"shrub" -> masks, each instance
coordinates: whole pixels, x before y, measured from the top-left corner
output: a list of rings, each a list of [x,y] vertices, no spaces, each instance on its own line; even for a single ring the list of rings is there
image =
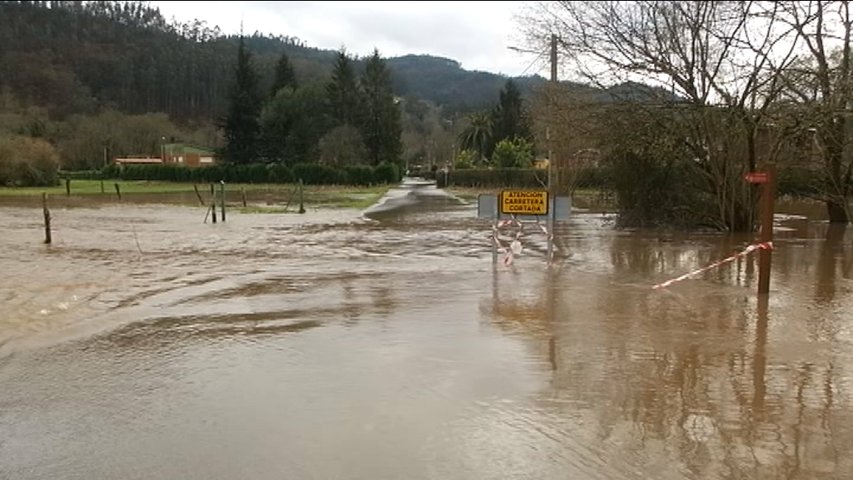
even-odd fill
[[[504,169],[471,169],[451,171],[448,176],[448,185],[452,185],[469,187],[490,188],[517,187],[522,188],[542,188],[547,185],[548,173],[543,169],[532,169],[506,168]],[[437,178],[442,180],[443,174],[439,173]]]
[[[701,226],[708,216],[713,202],[703,197],[701,188],[697,183],[701,178],[688,160],[679,159],[673,155],[663,157],[655,152],[643,149],[617,149],[608,156],[607,161],[609,172],[609,182],[616,195],[620,223],[625,226],[653,227],[667,225],[685,227]]]
[[[783,167],[778,170],[777,177],[777,190],[779,195],[788,195],[800,197],[811,197],[818,196],[822,191],[826,191],[826,182],[820,170],[804,167]]]
[[[372,167],[365,165],[351,165],[343,168],[346,183],[354,185],[369,185],[375,183],[374,170]]]
[[[497,143],[491,158],[493,164],[500,168],[528,168],[531,166],[534,156],[532,144],[524,139],[516,137],[512,139],[504,139]]]
[[[339,171],[323,165],[313,164],[306,164],[298,164],[293,167],[293,174],[294,180],[301,180],[306,184],[325,185],[341,183],[342,176]]]
[[[48,186],[57,184],[58,180],[57,174],[59,162],[58,156],[53,146],[44,140],[16,135],[0,137],[0,185],[17,186]]]
[[[400,181],[402,177],[401,176],[399,167],[397,165],[389,163],[382,163],[374,168],[373,172],[374,178],[376,183],[396,183]]]
[[[479,155],[476,151],[468,149],[459,152],[456,157],[455,161],[454,168],[458,170],[465,169],[469,169],[473,168],[475,162]]]
[[[267,181],[271,183],[289,183],[293,181],[293,176],[291,171],[285,164],[275,164],[267,165]]]

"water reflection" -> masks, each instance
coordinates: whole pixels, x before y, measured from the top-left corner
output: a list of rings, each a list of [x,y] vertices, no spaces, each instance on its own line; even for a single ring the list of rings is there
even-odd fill
[[[840,452],[853,446],[851,404],[837,395],[851,385],[851,372],[837,367],[839,360],[853,360],[853,345],[836,337],[817,336],[804,343],[801,332],[819,318],[826,328],[850,331],[849,318],[830,307],[849,256],[841,254],[843,231],[830,229],[818,252],[818,260],[804,269],[820,294],[812,303],[807,289],[789,290],[785,284],[771,296],[753,296],[756,279],[749,260],[727,266],[728,271],[681,284],[671,291],[654,292],[633,281],[669,271],[688,270],[720,258],[739,248],[744,240],[730,237],[682,244],[643,237],[616,236],[609,246],[613,273],[630,281],[614,283],[562,270],[521,277],[495,273],[490,303],[480,306],[504,332],[525,334],[533,350],[547,361],[553,377],[539,398],[543,417],[561,415],[594,419],[561,434],[577,438],[580,429],[602,457],[668,464],[655,478],[841,478],[840,472],[850,472],[851,464]],[[791,261],[791,255],[773,256],[776,263]]]
[[[842,258],[843,241],[846,231],[846,225],[831,225],[826,229],[825,239],[822,243],[818,257],[816,270],[817,274],[815,285],[815,302],[824,305],[830,303],[834,300],[836,293],[836,277],[840,273],[843,278],[850,278],[850,260],[838,262]]]

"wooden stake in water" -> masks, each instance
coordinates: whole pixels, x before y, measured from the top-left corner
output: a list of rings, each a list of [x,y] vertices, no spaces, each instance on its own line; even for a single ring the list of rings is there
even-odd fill
[[[201,206],[204,206],[205,204],[202,197],[196,184],[194,184],[193,187]]]
[[[220,182],[220,191],[221,213],[221,218],[222,222],[226,222],[226,201],[225,184],[224,180]]]
[[[299,188],[300,204],[299,211],[300,215],[305,213],[304,204],[303,186],[303,182],[302,179],[299,179]]]
[[[216,204],[215,191],[215,187],[213,183],[210,184],[211,197],[210,206],[211,204],[212,218],[212,223],[215,224],[217,223]]]
[[[51,230],[50,221],[51,223],[51,218],[49,210],[47,204],[47,194],[43,192],[42,198],[43,200],[43,209],[45,229],[45,237],[44,244],[52,244]]]

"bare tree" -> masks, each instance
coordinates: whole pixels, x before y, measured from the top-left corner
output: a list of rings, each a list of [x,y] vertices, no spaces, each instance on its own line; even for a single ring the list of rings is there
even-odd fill
[[[703,176],[705,188],[714,201],[717,213],[711,222],[719,228],[734,231],[747,231],[753,229],[755,196],[752,188],[743,181],[743,173],[757,169],[759,161],[772,161],[757,147],[756,140],[768,109],[780,93],[779,71],[791,62],[794,48],[793,34],[778,21],[779,10],[774,5],[751,2],[681,1],[673,2],[639,1],[572,2],[541,2],[524,20],[529,40],[543,46],[553,32],[559,36],[562,57],[569,61],[568,68],[582,79],[612,92],[614,101],[631,102],[638,108],[660,110],[681,120],[665,124],[680,131],[670,133],[683,138],[694,158],[697,175]],[[611,87],[627,82],[640,83],[658,88],[627,89],[628,97]]]
[[[798,120],[794,125],[805,129],[813,135],[815,152],[823,180],[817,194],[826,204],[830,223],[848,223],[852,220],[849,202],[853,189],[851,175],[853,168],[853,137],[851,117],[853,110],[853,72],[851,68],[851,30],[853,26],[849,3],[844,1],[779,2],[780,20],[795,30],[806,54],[783,75],[786,98],[793,105],[787,118]],[[812,152],[804,151],[803,156],[809,156]]]
[[[547,149],[552,170],[552,185],[556,194],[563,195],[572,195],[587,175],[599,166],[600,160],[599,139],[603,137],[602,127],[607,121],[607,109],[597,98],[592,89],[572,84],[568,85],[549,83],[535,92],[532,105],[534,134],[537,139],[537,144]]]

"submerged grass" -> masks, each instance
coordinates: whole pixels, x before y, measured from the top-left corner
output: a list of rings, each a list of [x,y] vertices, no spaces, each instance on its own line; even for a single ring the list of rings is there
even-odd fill
[[[115,194],[114,184],[118,183],[122,194],[149,193],[168,193],[193,192],[192,183],[149,182],[143,181],[114,181],[106,180],[103,182],[105,194]],[[53,195],[66,195],[64,180],[61,184],[49,187],[0,187],[0,196],[20,196],[39,195],[44,192]],[[70,186],[72,195],[90,195],[94,194],[101,195],[101,182],[97,180],[71,180]],[[205,186],[201,184],[200,189]]]
[[[132,203],[136,200],[144,202],[146,195],[179,195],[173,201],[180,203],[195,203],[194,183],[147,181],[104,181],[102,194],[100,180],[71,180],[71,197],[66,197],[65,183],[50,187],[0,187],[0,197],[13,198],[23,198],[40,196],[43,192],[50,194],[56,202],[63,198],[89,198],[94,199],[115,197],[114,184],[118,184],[125,203]],[[233,204],[239,199],[241,190],[246,193],[248,206],[240,210],[245,213],[285,213],[285,205],[289,202],[288,212],[298,211],[299,205],[298,184],[226,184],[229,203]],[[374,203],[386,193],[391,186],[303,185],[303,201],[306,208],[343,208],[364,209]],[[205,202],[209,201],[210,192],[209,184],[196,184]],[[219,193],[219,184],[215,190]],[[173,200],[164,200],[169,204]]]

